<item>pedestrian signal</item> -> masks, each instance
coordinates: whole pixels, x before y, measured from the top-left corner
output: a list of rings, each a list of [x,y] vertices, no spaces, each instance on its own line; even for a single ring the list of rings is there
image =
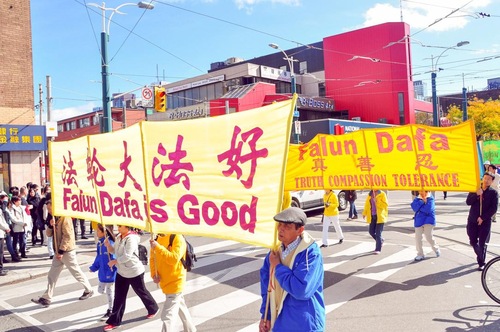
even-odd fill
[[[154,107],[156,111],[161,112],[165,112],[166,110],[166,93],[165,88],[161,87],[154,87],[154,92],[155,90],[154,97]]]

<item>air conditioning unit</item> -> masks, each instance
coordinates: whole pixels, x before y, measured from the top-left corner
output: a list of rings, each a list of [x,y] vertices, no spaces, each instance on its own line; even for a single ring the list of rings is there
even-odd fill
[[[361,117],[352,117],[352,119],[350,120],[355,121],[361,121]]]

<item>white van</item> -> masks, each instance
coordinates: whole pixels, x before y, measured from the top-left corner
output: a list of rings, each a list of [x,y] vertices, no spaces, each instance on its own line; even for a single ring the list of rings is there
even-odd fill
[[[290,191],[292,200],[291,206],[296,207],[302,208],[304,210],[311,210],[316,209],[323,208],[323,196],[325,192],[324,190],[306,190],[302,191]],[[337,196],[339,203],[339,211],[345,210],[348,203],[346,199],[346,194],[344,190],[332,190]]]

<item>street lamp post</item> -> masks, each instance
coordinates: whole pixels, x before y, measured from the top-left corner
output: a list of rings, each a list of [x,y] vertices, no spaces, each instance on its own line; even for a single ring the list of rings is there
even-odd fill
[[[269,46],[274,49],[276,49],[280,51],[284,54],[285,58],[284,58],[288,63],[290,70],[291,85],[291,89],[292,95],[296,94],[296,78],[294,73],[294,69],[293,62],[297,62],[299,60],[294,59],[293,56],[288,56],[288,54],[276,44],[270,42]],[[293,116],[294,124],[294,143],[299,144],[300,142],[300,136],[297,130],[297,126],[295,126],[295,123],[299,121],[299,117],[300,115],[298,109],[297,111],[297,106],[295,103]]]
[[[439,127],[438,111],[437,98],[436,83],[437,71],[440,71],[441,69],[437,67],[438,63],[439,60],[444,53],[450,49],[454,49],[469,44],[469,41],[462,41],[453,46],[449,47],[444,50],[436,59],[435,65],[433,59],[432,60],[433,64],[432,65],[431,82],[432,92],[432,96],[433,118],[433,126],[438,127]]]
[[[111,100],[109,92],[109,77],[108,72],[107,49],[107,45],[109,38],[110,25],[112,17],[115,13],[124,14],[118,10],[125,6],[136,6],[143,9],[150,10],[154,8],[154,5],[150,2],[144,2],[142,1],[138,3],[124,3],[115,8],[106,8],[104,2],[100,5],[94,3],[90,3],[87,5],[96,7],[102,10],[102,21],[101,44],[101,64],[102,86],[103,119],[103,125],[101,128],[102,133],[112,132],[112,119],[110,102]],[[108,19],[107,29],[106,26],[106,11],[110,11],[112,12]]]

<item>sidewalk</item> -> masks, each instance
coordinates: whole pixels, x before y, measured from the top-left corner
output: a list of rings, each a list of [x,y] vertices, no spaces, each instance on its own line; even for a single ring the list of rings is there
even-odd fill
[[[16,263],[11,262],[11,258],[7,250],[4,253],[4,257],[10,261],[9,263],[3,263],[4,269],[8,271],[7,276],[0,276],[0,286],[14,283],[36,278],[47,275],[51,265],[52,261],[49,257],[48,251],[46,245],[40,246],[38,243],[34,248],[30,244],[29,240],[27,247],[30,250],[26,254],[28,258]],[[93,263],[95,256],[96,246],[92,235],[87,235],[89,240],[77,240],[77,259],[84,272],[88,270],[89,265]]]

